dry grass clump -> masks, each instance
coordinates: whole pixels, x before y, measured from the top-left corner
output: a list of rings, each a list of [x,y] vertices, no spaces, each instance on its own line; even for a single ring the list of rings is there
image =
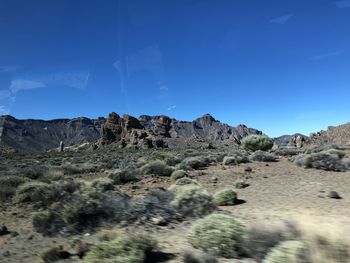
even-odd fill
[[[108,178],[95,178],[91,183],[91,187],[97,189],[97,190],[101,190],[103,192],[108,191],[115,190],[115,186],[113,184],[113,180]]]
[[[141,169],[142,173],[148,175],[153,175],[166,176],[170,176],[173,171],[173,168],[167,165],[164,161],[156,160],[154,161],[152,161],[142,166]]]
[[[124,234],[119,236],[115,239],[110,241],[104,241],[94,244],[83,259],[83,262],[88,263],[114,262],[117,263],[139,263],[144,262],[150,258],[151,254],[157,247],[157,243],[154,239],[147,235],[143,234]]]
[[[32,219],[32,224],[34,229],[39,233],[49,236],[53,235],[60,231],[63,227],[64,223],[59,213],[55,211],[51,210],[40,212],[35,213]]]
[[[201,249],[212,254],[230,258],[231,257],[236,257],[238,254],[239,247],[244,234],[246,230],[245,226],[230,216],[222,214],[211,214],[202,219],[198,220],[193,226],[190,230],[187,236],[188,241],[193,247]]]
[[[204,168],[208,166],[210,162],[209,158],[208,158],[205,156],[191,156],[193,157],[188,157],[183,160],[179,165],[179,168],[185,170],[196,170]]]
[[[202,187],[197,181],[187,177],[182,177],[184,178],[177,179],[175,183],[168,188],[168,190],[172,192],[179,193],[185,191],[189,189],[202,189]]]
[[[308,154],[303,154],[296,157],[295,162],[296,164],[305,168],[312,168],[324,170],[329,171],[347,171],[350,167],[350,160],[345,157],[345,152],[338,150],[332,149],[327,150],[314,153]]]
[[[205,253],[202,254],[198,256],[194,255],[193,253],[189,251],[185,251],[185,252],[183,255],[183,263],[218,263],[218,260],[212,255]]]
[[[181,178],[189,176],[187,175],[189,174],[185,171],[181,169],[180,170],[176,170],[172,172],[171,177],[171,179],[176,180]]]
[[[311,262],[309,251],[305,243],[301,241],[296,241],[293,240],[289,241],[285,241],[281,243],[270,251],[266,257],[262,262],[265,263],[311,263],[312,261]]]
[[[230,152],[229,155],[224,157],[223,160],[223,165],[237,165],[241,163],[246,163],[250,162],[248,152],[241,150],[237,150]]]
[[[233,205],[237,203],[237,193],[231,189],[225,189],[218,192],[213,195],[213,199],[214,203],[218,206],[222,206]]]
[[[259,150],[266,151],[270,150],[273,146],[273,141],[268,136],[264,135],[259,135],[251,134],[253,135],[249,135],[242,140],[241,144],[244,149],[251,151],[255,151]]]
[[[297,148],[285,147],[280,147],[275,150],[274,149],[274,154],[278,156],[293,156],[297,155],[301,153],[301,150]]]

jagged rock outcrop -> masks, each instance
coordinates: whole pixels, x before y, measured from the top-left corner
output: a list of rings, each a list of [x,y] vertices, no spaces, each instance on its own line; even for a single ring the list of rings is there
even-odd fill
[[[336,144],[345,146],[345,145],[349,146],[350,144],[350,123],[347,123],[342,125],[336,126],[329,126],[327,130],[326,131],[322,131],[310,134],[309,139],[310,143],[315,144],[321,145],[322,144]]]
[[[141,115],[138,120],[140,122],[133,121],[132,129],[128,130],[124,129],[125,115],[122,119],[115,113],[111,113],[106,123],[103,127],[101,144],[106,145],[114,142],[118,143],[120,147],[133,147],[150,148],[165,147],[176,148],[187,147],[210,148],[221,145],[227,144],[240,143],[242,138],[250,134],[261,134],[260,131],[241,125],[234,127],[224,124],[214,119],[211,115],[207,114],[191,122],[181,121],[175,120],[163,115],[159,116],[155,116]]]

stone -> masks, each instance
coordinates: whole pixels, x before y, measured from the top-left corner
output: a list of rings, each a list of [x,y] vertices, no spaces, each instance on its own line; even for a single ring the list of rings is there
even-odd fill
[[[342,199],[342,197],[335,191],[330,191],[327,195],[327,197],[334,199]]]

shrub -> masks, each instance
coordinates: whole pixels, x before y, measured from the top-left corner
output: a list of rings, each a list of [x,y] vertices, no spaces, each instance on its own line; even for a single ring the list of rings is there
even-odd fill
[[[191,179],[187,177],[184,177],[177,180],[176,180],[175,184],[171,185],[168,190],[173,192],[178,193],[185,191],[189,189],[202,189],[202,188],[199,183],[195,180]]]
[[[212,199],[212,196],[205,191],[199,188],[186,188],[186,189],[176,194],[174,200],[170,203],[171,207],[172,207],[185,217],[198,217],[209,214],[216,209],[216,207]]]
[[[242,147],[247,150],[254,151],[255,151],[259,150],[266,151],[270,150],[273,146],[273,142],[268,136],[264,135],[257,135],[253,134],[243,138],[242,143]]]
[[[238,150],[230,153],[229,156],[225,156],[223,160],[223,165],[236,165],[242,163],[246,163],[250,162],[248,157],[248,153],[245,151]]]
[[[175,180],[188,176],[187,172],[183,170],[174,170],[176,171],[172,172],[171,177],[174,181]]]
[[[111,190],[114,190],[115,188],[113,184],[113,180],[108,178],[97,178],[91,182],[91,187],[98,189],[96,190],[101,190],[103,192]]]
[[[234,257],[238,255],[239,245],[243,236],[245,232],[245,226],[230,216],[222,214],[211,214],[202,219],[198,220],[190,230],[187,236],[188,241],[193,247],[201,249],[207,252],[226,257]]]
[[[236,180],[234,183],[235,188],[240,189],[242,189],[247,187],[251,184],[245,182],[244,180]]]
[[[45,251],[41,254],[41,257],[45,263],[50,263],[58,261],[62,259],[67,259],[71,257],[71,254],[68,252],[64,250],[62,246],[58,246],[60,247],[54,247],[49,249]]]
[[[328,171],[345,171],[349,169],[350,163],[349,159],[345,158],[344,159],[345,153],[341,151],[333,149],[328,150],[315,153],[307,154],[303,154],[296,157],[295,162],[296,164],[305,168],[311,168],[320,169]]]
[[[131,168],[123,170],[118,170],[109,175],[108,177],[113,180],[113,183],[119,185],[125,184],[131,182],[135,182],[140,180],[139,177],[141,176],[139,176],[141,172],[137,169]]]
[[[214,194],[213,199],[214,203],[219,206],[233,205],[237,203],[237,193],[230,189],[224,189]]]
[[[34,181],[32,182],[28,182],[21,185],[16,191],[15,195],[13,199],[15,203],[24,203],[29,202],[40,203],[44,205],[47,205],[56,200],[59,198],[60,194],[57,188],[52,185],[46,183]]]
[[[49,210],[50,211],[39,212],[34,215],[32,221],[33,228],[38,232],[44,235],[48,235],[49,236],[57,233],[57,232],[61,230],[64,225],[64,223],[59,213]]]
[[[145,165],[141,167],[141,170],[143,174],[152,174],[162,176],[170,176],[173,171],[173,168],[169,167],[165,162],[158,160],[154,161],[152,161]]]
[[[213,256],[209,254],[204,254],[199,256],[195,256],[192,252],[186,251],[183,256],[183,263],[218,263],[218,260]]]
[[[13,175],[11,176],[1,176],[0,179],[0,200],[6,200],[12,197],[15,193],[17,188],[22,184],[28,181],[28,179],[23,177]]]
[[[263,261],[263,263],[282,263],[280,262],[287,263],[310,263],[312,262],[310,258],[309,252],[307,247],[303,242],[299,241],[284,241],[279,245],[272,249],[270,253],[268,253],[266,257]]]
[[[250,160],[254,161],[263,162],[273,162],[277,161],[277,157],[274,154],[266,152],[259,150],[257,151],[256,151],[250,156]]]
[[[161,152],[157,151],[152,154],[152,159],[160,160],[165,162],[166,164],[170,166],[174,166],[182,161],[181,160],[178,156],[177,156],[172,153],[168,152]]]
[[[119,192],[114,192],[107,194],[93,188],[86,187],[73,194],[71,201],[64,205],[62,216],[65,223],[70,229],[80,231],[85,228],[97,226],[102,219],[115,221],[119,222],[129,217],[128,212],[130,198],[127,196]]]
[[[278,148],[274,151],[275,155],[280,156],[293,156],[297,155],[301,153],[300,149],[288,147],[280,147]]]
[[[98,263],[102,262],[121,263],[138,263],[145,262],[152,251],[156,248],[157,244],[155,240],[148,236],[144,235],[133,235],[128,234],[120,236],[114,240],[107,242],[106,241],[97,243],[88,251],[86,255],[83,259],[83,262],[88,263]]]
[[[183,160],[179,165],[179,168],[186,170],[192,169],[196,170],[207,167],[209,164],[209,160],[207,157],[201,156],[195,156],[193,157],[188,157]]]

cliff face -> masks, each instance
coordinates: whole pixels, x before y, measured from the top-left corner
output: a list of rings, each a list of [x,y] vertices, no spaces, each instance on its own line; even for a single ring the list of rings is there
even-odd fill
[[[7,116],[0,116],[0,146],[12,149],[17,151],[26,153],[31,152],[41,152],[58,147],[62,140],[66,146],[70,145],[96,141],[100,138],[102,125],[105,121],[105,119],[94,120],[86,118],[60,119],[47,121],[41,120],[19,120],[11,116],[5,115]]]
[[[148,148],[171,147],[169,148],[194,147],[207,147],[239,143],[242,138],[250,134],[261,134],[261,132],[255,129],[249,128],[244,125],[240,125],[236,127],[232,127],[214,119],[211,115],[207,114],[191,122],[175,120],[163,115],[159,116],[155,116],[141,115],[138,119],[129,115],[120,116],[115,113],[111,113],[108,118],[90,119],[86,118],[60,119],[47,121],[41,120],[19,120],[11,116],[0,116],[0,149],[11,149],[20,152],[28,153],[33,152],[41,152],[56,148],[59,146],[60,141],[63,141],[65,146],[75,145],[90,142],[98,142],[98,145],[102,147],[111,144],[116,144],[120,147]]]

